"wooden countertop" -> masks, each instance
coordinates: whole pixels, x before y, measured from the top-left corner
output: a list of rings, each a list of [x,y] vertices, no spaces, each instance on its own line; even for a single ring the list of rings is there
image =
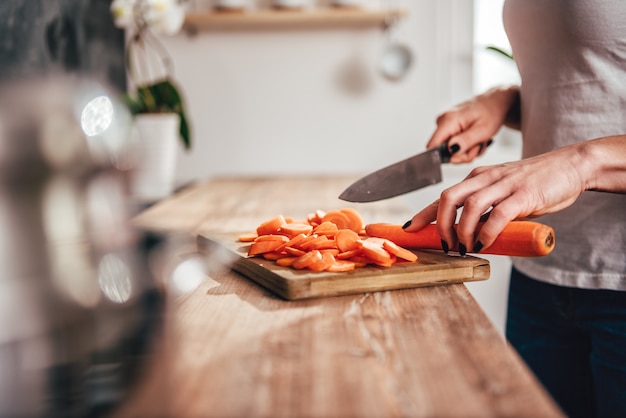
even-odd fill
[[[450,285],[287,302],[237,274],[214,267],[193,292],[169,299],[164,337],[151,358],[140,384],[117,415],[125,417],[165,416],[188,417],[499,417],[554,417],[562,415],[502,336],[498,333],[463,284]],[[354,178],[292,178],[218,179],[201,182],[146,210],[135,219],[137,225],[155,230],[180,232],[191,237],[198,232],[248,230],[276,214],[298,217],[317,209],[327,210],[347,206],[336,197]],[[366,221],[403,223],[413,212],[398,198],[356,206]]]

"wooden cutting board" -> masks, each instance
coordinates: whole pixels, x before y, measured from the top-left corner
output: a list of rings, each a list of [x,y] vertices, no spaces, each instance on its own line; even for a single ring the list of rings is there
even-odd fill
[[[295,300],[409,288],[424,286],[442,285],[470,281],[488,280],[490,273],[490,265],[488,260],[472,256],[446,255],[439,251],[413,251],[420,257],[416,263],[397,263],[391,267],[378,267],[374,266],[360,267],[352,271],[339,273],[327,272],[314,272],[278,266],[274,262],[257,257],[247,257],[249,244],[237,241],[238,233],[217,233],[197,236],[198,250],[208,255],[219,253],[219,257],[212,258],[228,263],[231,269],[272,291],[287,300]]]

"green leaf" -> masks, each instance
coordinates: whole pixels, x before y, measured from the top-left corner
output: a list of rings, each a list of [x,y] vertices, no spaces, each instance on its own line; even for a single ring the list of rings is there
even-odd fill
[[[508,58],[509,59],[514,60],[512,53],[506,51],[498,47],[490,45],[485,48],[488,50],[490,50],[500,54]]]
[[[132,97],[128,95],[123,95],[122,99],[129,109],[130,113],[134,115],[142,113],[146,113],[146,110],[144,104],[139,100],[137,100]]]
[[[179,112],[182,108],[182,99],[177,89],[170,80],[163,80],[147,87],[155,102],[155,107],[162,112]]]
[[[179,112],[180,122],[180,135],[182,140],[185,147],[188,151],[191,147],[191,137],[189,125],[186,118],[186,117],[183,111]]]

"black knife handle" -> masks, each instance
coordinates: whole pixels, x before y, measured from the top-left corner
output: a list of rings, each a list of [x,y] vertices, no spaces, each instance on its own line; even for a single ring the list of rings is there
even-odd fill
[[[441,163],[449,163],[451,158],[452,154],[449,149],[449,145],[448,140],[440,145],[438,150],[439,152]]]
[[[449,163],[451,158],[452,154],[449,149],[449,140],[440,145],[438,149],[438,150],[440,157],[441,163]],[[491,138],[481,144],[480,143],[481,147],[488,147],[493,143],[493,138]]]

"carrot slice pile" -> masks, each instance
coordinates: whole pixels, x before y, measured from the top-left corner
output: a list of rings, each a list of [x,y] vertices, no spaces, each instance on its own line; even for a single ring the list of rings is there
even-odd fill
[[[388,239],[371,237],[366,234],[362,217],[355,208],[342,208],[328,211],[317,210],[309,214],[304,221],[297,221],[292,218],[278,215],[261,223],[254,232],[241,234],[238,241],[250,243],[248,257],[262,257],[284,267],[289,267],[300,270],[339,272],[351,271],[359,267],[370,265],[388,268],[398,262],[416,262],[418,258],[416,254]]]

